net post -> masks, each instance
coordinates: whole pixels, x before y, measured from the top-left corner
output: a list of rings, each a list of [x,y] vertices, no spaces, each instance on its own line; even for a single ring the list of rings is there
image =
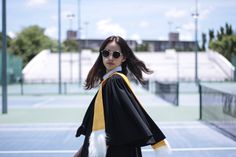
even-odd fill
[[[177,82],[176,97],[177,95],[177,106],[179,106],[179,82]]]
[[[67,92],[67,84],[68,83],[64,82],[64,93],[66,96]]]
[[[22,76],[20,79],[21,92],[21,95],[24,95],[24,80]]]
[[[198,84],[199,94],[199,120],[202,120],[202,87],[200,83]]]

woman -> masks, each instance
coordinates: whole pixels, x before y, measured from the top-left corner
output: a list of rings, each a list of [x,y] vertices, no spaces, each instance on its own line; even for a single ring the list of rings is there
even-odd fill
[[[153,72],[147,68],[145,64],[136,57],[124,39],[118,36],[109,36],[102,44],[100,48],[100,53],[95,63],[88,74],[85,86],[87,90],[95,87],[100,84],[99,90],[88,107],[81,126],[77,129],[76,137],[78,137],[82,134],[85,135],[84,143],[80,150],[74,156],[89,157],[142,157],[141,148],[142,146],[151,145],[155,149],[157,153],[162,153],[167,146],[167,143],[164,135],[154,122],[145,111],[132,91],[130,87],[129,81],[126,76],[128,74],[135,77],[140,83],[143,83],[143,79],[142,72],[149,74]]]

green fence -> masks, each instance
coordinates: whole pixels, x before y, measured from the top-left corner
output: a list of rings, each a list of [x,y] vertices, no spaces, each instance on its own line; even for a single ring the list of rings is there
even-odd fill
[[[231,59],[231,62],[235,68],[236,68],[236,55],[233,55]],[[236,81],[236,69],[234,71],[234,81]]]
[[[21,77],[21,73],[23,65],[22,58],[17,56],[15,56],[11,54],[7,53],[7,82],[9,83],[13,83],[18,82]],[[0,72],[1,70],[0,75],[0,85],[2,82],[2,52],[0,49]]]

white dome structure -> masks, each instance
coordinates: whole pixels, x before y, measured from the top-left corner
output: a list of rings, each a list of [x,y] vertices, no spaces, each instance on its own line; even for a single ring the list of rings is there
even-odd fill
[[[154,74],[149,76],[144,76],[163,81],[175,81],[178,79],[181,81],[194,81],[195,77],[195,56],[194,52],[183,52],[167,51],[165,52],[139,52],[135,53],[137,57],[144,61],[148,67],[154,71]],[[54,52],[53,53],[48,50],[44,50],[37,55],[27,64],[23,70],[24,82],[58,82],[58,53]],[[207,81],[217,81],[232,80],[233,76],[234,68],[231,63],[226,60],[223,56],[215,52],[198,52],[198,76],[200,80]],[[78,82],[79,74],[79,57],[78,52],[63,52],[61,55],[61,70],[62,82]],[[85,80],[88,72],[94,63],[99,53],[93,53],[88,50],[84,50],[81,54],[82,76],[82,80]]]

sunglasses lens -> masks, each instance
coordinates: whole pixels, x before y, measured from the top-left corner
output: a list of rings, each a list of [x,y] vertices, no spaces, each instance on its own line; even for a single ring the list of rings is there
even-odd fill
[[[113,52],[113,57],[115,58],[119,58],[120,56],[120,52],[115,52],[117,51]]]
[[[101,52],[103,57],[108,57],[109,55],[109,51],[105,50],[104,50]]]
[[[111,53],[107,50],[102,50],[104,51],[101,51],[102,56],[104,57],[108,57],[110,54]],[[117,58],[116,59],[120,57],[121,55],[121,53],[116,51],[115,50],[112,54],[113,58]]]

